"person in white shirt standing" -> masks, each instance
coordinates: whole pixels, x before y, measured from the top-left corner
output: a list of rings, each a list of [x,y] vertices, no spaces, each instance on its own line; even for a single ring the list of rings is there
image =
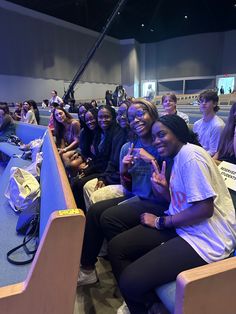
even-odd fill
[[[208,90],[200,94],[199,99],[200,110],[203,114],[203,118],[195,122],[193,127],[193,131],[198,134],[198,138],[200,143],[205,150],[213,157],[217,151],[221,135],[225,125],[224,121],[215,114],[219,109],[218,102],[219,98],[216,92]]]
[[[52,90],[51,95],[52,93],[52,97],[49,101],[49,105],[52,105],[52,103],[58,103],[61,107],[63,104],[63,100],[57,95],[57,91],[56,90]]]
[[[183,120],[184,119],[187,124],[189,124],[189,119],[188,115],[182,112],[178,111],[176,107],[177,105],[177,98],[175,94],[171,93],[168,93],[162,96],[162,104],[164,111],[163,115],[169,114],[176,115],[180,116]]]

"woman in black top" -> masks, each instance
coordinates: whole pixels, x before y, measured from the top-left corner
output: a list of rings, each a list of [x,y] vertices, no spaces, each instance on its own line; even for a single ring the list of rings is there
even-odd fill
[[[86,182],[94,178],[98,177],[99,174],[104,172],[110,159],[111,149],[112,145],[112,141],[118,129],[116,121],[116,117],[115,110],[109,106],[105,105],[99,108],[98,113],[98,124],[99,128],[94,137],[93,144],[93,152],[94,156],[90,162],[90,165],[81,173],[73,179],[71,183],[74,196],[78,207],[85,210],[85,206],[83,196],[83,187]]]
[[[117,113],[117,121],[119,125],[117,132],[114,136],[110,158],[107,167],[104,172],[99,175],[98,177],[87,182],[84,187],[84,196],[86,203],[87,210],[92,203],[114,197],[123,196],[123,189],[120,185],[120,177],[119,166],[120,152],[121,148],[128,140],[130,136],[130,132],[129,125],[127,117],[127,111],[131,102],[125,101],[120,104]],[[113,187],[105,190],[99,190],[102,188],[109,185],[113,185]]]

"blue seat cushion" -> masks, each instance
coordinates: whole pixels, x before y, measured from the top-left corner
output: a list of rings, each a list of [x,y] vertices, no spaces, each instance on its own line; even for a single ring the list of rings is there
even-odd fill
[[[19,149],[19,146],[16,146],[16,145],[5,142],[0,142],[0,151],[7,155],[7,156],[12,157],[14,155],[20,155],[20,157],[23,153],[23,151]]]
[[[175,281],[168,283],[156,288],[156,290],[155,288],[156,293],[162,302],[171,314],[174,313],[175,305],[176,284],[176,281]]]
[[[11,158],[0,179],[0,246],[1,250],[0,259],[0,287],[24,281],[25,280],[29,270],[30,264],[22,266],[16,266],[9,263],[6,256],[7,252],[11,249],[22,243],[23,237],[16,235],[16,224],[18,219],[18,215],[13,211],[4,195],[8,184],[9,183],[10,169],[14,166],[23,168],[29,165],[31,161],[25,160],[18,158]],[[17,255],[18,258],[23,259],[27,257],[23,251]]]

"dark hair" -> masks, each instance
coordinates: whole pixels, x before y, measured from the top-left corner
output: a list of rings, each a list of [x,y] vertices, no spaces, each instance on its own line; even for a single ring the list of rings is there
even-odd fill
[[[89,112],[94,116],[97,121],[98,111],[98,109],[93,107],[94,108],[92,108],[88,110],[87,111],[85,114],[85,115]]]
[[[44,99],[43,102],[44,102],[47,107],[49,103],[49,100],[48,99]]]
[[[33,107],[33,109],[38,109],[37,106],[36,102],[35,101],[30,99],[31,100],[27,100],[27,103],[30,104],[31,107]]]
[[[169,128],[179,141],[185,144],[189,143],[197,145],[201,146],[200,145],[197,136],[194,132],[190,131],[184,119],[183,119],[177,115],[165,115],[161,117],[157,120],[160,122],[168,128]]]
[[[173,101],[176,103],[177,103],[177,98],[175,94],[173,93],[166,93],[166,94],[162,96],[162,104],[164,102],[166,97],[168,97]]]
[[[99,143],[101,142],[102,131],[99,127],[98,129],[98,133],[97,131],[94,138],[94,145],[96,153],[96,155],[101,153],[106,156],[107,156],[110,154],[111,144],[113,140],[116,128],[118,127],[117,125],[116,118],[116,114],[115,109],[108,105],[101,105],[98,110],[98,114],[100,110],[105,109],[109,111],[112,116],[112,119],[111,124],[109,128],[105,133],[105,138],[99,151],[98,150]]]
[[[218,105],[219,98],[216,92],[212,90],[207,90],[203,92],[199,95],[199,101],[205,100],[206,102],[211,101],[218,104],[214,107],[214,109],[215,112],[219,111],[220,107]]]
[[[234,156],[234,144],[233,146],[234,140],[235,120],[236,107],[236,103],[234,103],[230,109],[228,118],[224,128],[221,134],[218,150],[218,158],[219,160],[223,160],[225,157],[229,157]]]
[[[92,103],[81,103],[83,104],[79,104],[78,109],[78,116],[81,126],[82,129],[83,127],[84,129],[85,125],[84,121],[81,120],[79,113],[80,108],[83,106],[86,110],[87,112],[90,108],[91,109],[95,108],[90,104]]]
[[[100,110],[105,109],[109,111],[112,117],[112,120],[113,122],[116,121],[116,113],[115,109],[108,105],[101,105],[98,109],[98,114]]]
[[[98,107],[97,101],[94,99],[89,103],[94,107],[94,105],[91,104],[94,103],[95,103],[95,108],[96,107]]]
[[[132,101],[127,99],[125,100],[121,100],[123,101],[119,102],[118,107],[119,107],[123,104],[125,104],[129,109],[129,107],[132,103]]]
[[[56,142],[58,146],[61,144],[61,140],[63,139],[65,128],[63,124],[57,121],[57,119],[55,117],[55,112],[56,110],[60,110],[63,111],[66,116],[66,118],[70,121],[67,123],[71,123],[73,119],[73,118],[64,108],[58,107],[54,109],[52,113],[53,115],[54,133],[56,138]]]
[[[3,110],[4,112],[4,114],[10,114],[9,108],[7,103],[5,102],[0,102],[0,110]]]
[[[84,125],[83,129],[80,134],[80,149],[82,154],[85,158],[92,157],[93,157],[91,151],[91,146],[93,142],[96,132],[98,132],[98,127],[93,131],[88,128],[85,122],[82,124]],[[97,117],[98,109],[96,108],[90,108],[85,114],[85,115],[89,112],[94,116],[97,121]]]
[[[52,106],[55,110],[55,108],[60,108],[60,106],[57,102],[53,102],[52,104],[51,102],[51,108]]]
[[[35,101],[31,99],[32,100],[28,100],[27,103],[33,108],[35,115],[36,120],[39,125],[40,123],[40,118],[39,111],[37,105]]]
[[[54,92],[57,96],[57,91],[56,90],[52,90],[52,92]]]

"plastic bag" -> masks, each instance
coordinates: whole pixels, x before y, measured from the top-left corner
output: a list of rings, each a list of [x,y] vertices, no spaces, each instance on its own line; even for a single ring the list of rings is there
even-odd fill
[[[33,162],[28,166],[24,168],[25,170],[29,172],[38,180],[39,180],[40,176],[40,172],[41,166],[43,159],[43,153],[41,152],[39,153],[37,153],[36,156],[35,161]]]
[[[12,167],[10,177],[9,184],[6,190],[5,195],[8,200],[10,205],[15,212],[20,212],[30,208],[38,210],[40,205],[40,186],[38,182],[32,174],[25,170],[17,167]]]

